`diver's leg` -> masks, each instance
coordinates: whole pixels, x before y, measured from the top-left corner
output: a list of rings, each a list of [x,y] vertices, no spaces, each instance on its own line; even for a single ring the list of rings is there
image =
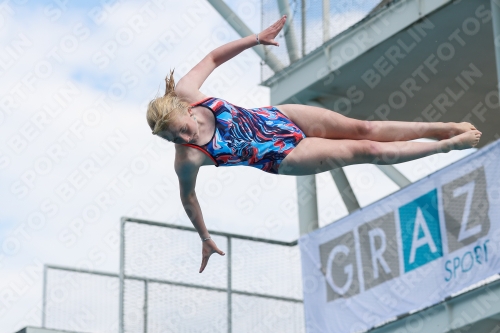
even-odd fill
[[[476,130],[472,124],[465,122],[460,123],[426,122],[375,121],[358,120],[344,116],[336,112],[322,108],[311,106],[296,104],[277,105],[277,107],[288,117],[309,137],[317,137],[331,139],[349,139],[358,140],[363,139],[367,140],[384,142],[391,141],[405,141],[420,138],[435,138],[440,140],[452,137],[470,130]]]
[[[474,147],[478,142],[481,135],[479,131],[472,130],[449,139],[433,142],[416,142],[408,141],[382,142],[367,140],[336,140],[312,137],[304,138],[285,158],[280,165],[278,174],[293,175],[310,175],[353,164],[369,163],[378,164],[395,164],[416,159],[441,152],[447,152],[453,149],[460,150]]]

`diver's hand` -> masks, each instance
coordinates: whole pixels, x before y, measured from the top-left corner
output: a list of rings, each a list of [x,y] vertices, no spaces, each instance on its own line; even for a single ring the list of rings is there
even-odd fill
[[[286,15],[283,15],[279,20],[258,34],[260,43],[264,45],[272,45],[279,46],[279,43],[274,40],[275,36],[276,37],[283,27],[286,21]]]
[[[203,241],[202,244],[202,261],[199,273],[202,273],[206,266],[210,257],[213,253],[217,253],[223,256],[225,253],[219,249],[215,243],[212,239],[208,239],[210,240]]]

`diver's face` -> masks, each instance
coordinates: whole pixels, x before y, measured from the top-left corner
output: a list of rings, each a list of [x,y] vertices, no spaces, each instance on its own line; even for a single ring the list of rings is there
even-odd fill
[[[171,121],[167,129],[167,130],[159,132],[158,135],[167,140],[174,143],[181,144],[190,143],[194,143],[198,139],[199,133],[198,123],[194,119],[192,115],[191,110],[187,110],[189,111],[176,117]]]

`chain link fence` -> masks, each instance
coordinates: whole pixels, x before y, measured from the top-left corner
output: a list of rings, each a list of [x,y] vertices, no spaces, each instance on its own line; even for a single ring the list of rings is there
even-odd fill
[[[44,275],[43,310],[42,327],[47,328],[83,332],[115,333],[120,332],[134,333],[197,332],[305,332],[302,293],[300,254],[296,241],[289,243],[211,231],[212,238],[227,255],[213,254],[203,273],[198,273],[201,261],[201,242],[194,228],[126,218],[122,218],[121,229],[120,274],[95,271],[84,271],[66,267],[46,265]]]
[[[119,278],[118,274],[94,271],[83,271],[72,268],[58,266],[46,265],[44,271],[43,305],[42,316],[42,327],[77,332],[89,332],[114,333],[118,332],[119,286]]]
[[[121,332],[300,332],[304,332],[304,322],[299,249],[296,242],[288,243],[215,232],[211,232],[212,238],[221,249],[226,249],[226,256],[212,255],[209,264],[202,274],[198,273],[201,261],[200,240],[196,230],[192,228],[124,218],[122,222],[121,277],[121,313],[122,323]],[[145,282],[141,284],[134,283],[140,279]]]

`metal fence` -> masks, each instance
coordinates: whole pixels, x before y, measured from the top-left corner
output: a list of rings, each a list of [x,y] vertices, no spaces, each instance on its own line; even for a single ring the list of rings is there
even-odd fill
[[[51,265],[45,265],[44,270],[42,321],[42,327],[47,328],[80,332],[116,333],[118,329],[119,310],[119,275],[106,272],[83,270],[67,267]]]
[[[300,255],[296,241],[289,243],[212,231],[211,236],[221,249],[227,249],[225,257],[213,254],[203,274],[198,273],[201,261],[201,243],[195,228],[124,218],[121,225],[120,286],[120,333],[131,332],[245,332],[249,331],[268,332],[304,332],[300,262]],[[131,279],[144,279],[142,284],[130,283]]]
[[[44,275],[43,310],[42,327],[87,332],[119,333],[186,332],[305,332],[302,296],[300,257],[297,241],[289,243],[211,231],[211,236],[226,255],[213,254],[204,272],[198,273],[201,261],[201,242],[194,228],[135,219],[121,218],[120,274],[95,271],[84,271],[66,267],[46,265]]]

